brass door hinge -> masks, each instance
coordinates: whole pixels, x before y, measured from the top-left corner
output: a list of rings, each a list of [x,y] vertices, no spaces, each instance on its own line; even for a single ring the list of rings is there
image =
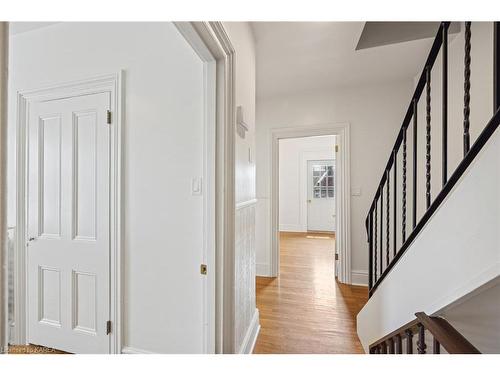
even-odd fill
[[[106,323],[106,335],[109,335],[111,332],[111,321],[108,320]]]
[[[107,124],[111,124],[112,117],[111,112],[110,110],[107,110]]]
[[[339,146],[337,145],[335,145],[335,152],[339,152]]]
[[[203,264],[201,264],[200,267],[200,272],[202,275],[206,275],[207,273],[207,265]]]
[[[335,260],[339,260],[339,257],[337,252],[335,255]]]

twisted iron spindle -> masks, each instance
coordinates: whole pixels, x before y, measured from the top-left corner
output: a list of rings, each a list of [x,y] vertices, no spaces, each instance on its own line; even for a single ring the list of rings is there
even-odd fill
[[[417,346],[418,354],[425,354],[426,352],[425,335],[425,327],[421,324],[419,324],[418,327],[418,337]]]
[[[426,79],[427,83],[426,88],[426,206],[428,210],[431,202],[431,68],[427,66],[426,71]]]
[[[374,211],[374,260],[374,283],[378,282],[377,281],[377,270],[378,266],[377,261],[377,232],[378,234],[377,227],[377,202],[375,202]]]
[[[470,70],[471,60],[471,22],[465,22],[465,46],[464,69],[464,117],[463,128],[464,126],[463,142],[464,156],[467,154],[470,148],[470,131],[469,133],[470,125],[470,91],[471,85],[470,80],[471,68]]]
[[[383,186],[384,185],[380,186],[380,205],[381,203],[380,212],[380,261],[380,266],[381,276],[383,272]]]
[[[390,223],[389,225],[390,219],[390,187],[390,175],[389,170],[387,170],[386,175],[387,183],[386,196],[387,200],[386,215],[386,268],[389,264],[389,257],[390,237]]]
[[[409,354],[413,354],[413,333],[411,329],[409,329],[405,331],[405,332],[407,340],[406,353]]]
[[[402,176],[402,243],[404,243],[406,239],[406,195],[407,161],[407,138],[406,127],[403,133],[403,146],[402,153],[403,157]]]

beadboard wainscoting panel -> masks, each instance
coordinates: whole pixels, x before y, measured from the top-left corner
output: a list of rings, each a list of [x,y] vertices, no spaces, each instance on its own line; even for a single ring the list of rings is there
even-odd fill
[[[254,336],[259,332],[255,328],[255,322],[252,323],[256,313],[255,284],[255,208],[256,200],[236,204],[235,243],[235,300],[235,347],[239,353],[243,346],[247,346],[246,343],[255,341],[255,337],[249,337],[248,330],[252,331]]]

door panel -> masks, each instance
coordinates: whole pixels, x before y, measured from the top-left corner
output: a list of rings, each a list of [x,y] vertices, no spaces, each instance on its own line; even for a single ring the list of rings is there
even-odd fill
[[[308,161],[308,178],[307,182],[308,188],[308,222],[307,229],[310,231],[335,231],[336,218],[335,205],[335,169],[333,160],[323,160],[321,161]]]
[[[109,337],[106,333],[106,323],[109,318],[109,238],[110,130],[105,118],[111,100],[108,92],[30,104],[28,122],[28,235],[30,239],[28,243],[28,339],[31,343],[75,353],[109,353]]]

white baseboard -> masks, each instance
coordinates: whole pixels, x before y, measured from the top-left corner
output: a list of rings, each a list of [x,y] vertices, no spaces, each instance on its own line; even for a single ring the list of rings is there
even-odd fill
[[[307,232],[307,227],[302,226],[304,225],[294,224],[280,224],[279,226],[279,230],[285,232]]]
[[[271,272],[271,268],[269,264],[260,263],[256,263],[256,276],[268,277],[272,277]]]
[[[359,270],[352,270],[351,273],[351,284],[354,285],[364,286],[368,286],[368,273],[367,271]]]
[[[239,354],[252,354],[254,349],[257,338],[260,331],[259,314],[259,310],[256,308],[249,327],[239,350]]]
[[[122,348],[122,354],[159,354],[157,353],[141,349],[126,346]]]

